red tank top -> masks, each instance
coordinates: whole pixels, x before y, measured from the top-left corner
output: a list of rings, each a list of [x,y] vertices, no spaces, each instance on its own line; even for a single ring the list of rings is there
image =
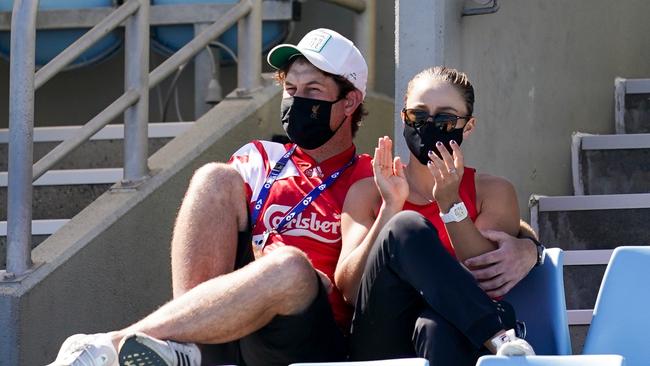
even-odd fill
[[[447,232],[443,222],[439,215],[440,211],[436,201],[425,205],[419,205],[406,201],[402,209],[415,211],[421,214],[431,222],[436,227],[439,236],[443,245],[451,255],[455,257],[455,252],[452,246]],[[475,169],[467,167],[465,167],[463,176],[459,188],[459,196],[467,208],[470,219],[474,222],[477,216],[476,201],[475,174]]]

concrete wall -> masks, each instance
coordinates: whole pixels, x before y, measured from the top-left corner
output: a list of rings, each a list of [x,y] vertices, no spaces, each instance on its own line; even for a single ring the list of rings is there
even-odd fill
[[[629,78],[650,77],[650,21],[650,2],[642,0],[609,1],[605,0],[579,1],[546,0],[532,1],[502,0],[500,10],[494,15],[461,18],[461,61],[459,67],[469,73],[477,89],[476,111],[479,121],[476,133],[465,143],[469,163],[482,170],[508,177],[515,185],[519,193],[521,211],[527,215],[526,200],[531,193],[551,195],[572,195],[570,156],[571,132],[578,131],[599,134],[614,133],[614,77],[619,76]]]

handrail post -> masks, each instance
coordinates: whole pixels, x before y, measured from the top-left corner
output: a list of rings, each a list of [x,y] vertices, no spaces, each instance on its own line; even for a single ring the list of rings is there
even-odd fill
[[[8,169],[9,173],[7,213],[7,264],[5,277],[18,277],[27,272],[32,266],[31,249],[32,193],[33,193],[32,178],[33,150],[35,54],[36,18],[39,0],[16,0],[14,4],[11,29],[9,110],[9,154]]]
[[[248,1],[251,5],[251,9],[248,15],[238,22],[238,87],[244,94],[253,90],[261,85],[262,22],[262,0],[241,0]]]
[[[355,41],[360,51],[366,60],[368,68],[367,90],[370,91],[374,90],[375,85],[376,51],[376,0],[365,0],[365,8],[363,11],[356,15],[355,28]]]
[[[206,102],[206,98],[208,90],[208,84],[215,72],[213,65],[215,61],[211,59],[211,55],[207,48],[194,55],[194,91],[195,95],[194,112],[194,119],[196,120],[208,111],[209,107]],[[194,33],[195,37],[205,30],[210,24],[198,23],[194,25]],[[206,48],[211,46],[207,45]]]
[[[139,0],[140,8],[125,23],[125,91],[136,90],[139,94],[139,101],[124,112],[124,122],[125,126],[124,137],[124,175],[122,184],[126,186],[136,184],[146,178],[148,171],[147,161],[148,157],[148,128],[149,76],[149,17],[150,7],[149,0]]]

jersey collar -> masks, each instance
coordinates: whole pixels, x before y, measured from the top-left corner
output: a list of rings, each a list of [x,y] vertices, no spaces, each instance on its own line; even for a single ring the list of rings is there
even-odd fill
[[[329,174],[337,170],[350,161],[356,155],[356,148],[353,143],[350,147],[342,152],[323,161],[319,164],[310,156],[299,147],[298,146],[292,157],[295,163],[299,166],[302,171],[310,167],[320,167],[324,174]]]

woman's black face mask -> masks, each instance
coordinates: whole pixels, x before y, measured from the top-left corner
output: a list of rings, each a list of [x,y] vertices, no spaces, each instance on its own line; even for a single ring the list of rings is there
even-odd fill
[[[463,138],[463,128],[455,128],[458,119],[468,119],[472,117],[468,116],[464,117],[446,113],[441,113],[431,116],[426,111],[411,109],[403,109],[404,123],[404,130],[403,134],[406,142],[409,149],[421,164],[425,165],[429,162],[428,152],[432,151],[439,157],[441,157],[440,153],[435,146],[438,141],[442,142],[449,152],[453,153],[449,144],[452,139],[460,146]]]
[[[343,124],[343,120],[333,132],[330,127],[330,120],[332,105],[344,98],[340,98],[334,101],[327,101],[293,96],[293,97],[283,98],[281,106],[281,119],[282,125],[289,138],[301,148],[309,150],[316,149],[329,141]]]

